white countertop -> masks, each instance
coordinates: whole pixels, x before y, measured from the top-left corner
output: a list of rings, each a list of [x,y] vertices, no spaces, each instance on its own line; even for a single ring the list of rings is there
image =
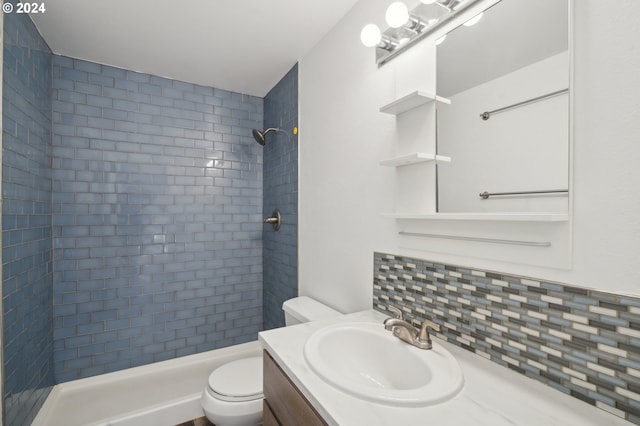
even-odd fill
[[[262,345],[274,358],[329,425],[351,426],[374,425],[401,426],[409,425],[468,426],[477,425],[498,426],[502,425],[561,426],[575,425],[579,426],[632,425],[629,422],[494,363],[477,355],[439,339],[437,343],[449,350],[458,361],[464,373],[465,385],[461,392],[451,400],[429,407],[407,408],[370,403],[347,394],[326,383],[311,370],[304,359],[303,348],[308,336],[322,327],[340,322],[371,322],[381,324],[386,316],[376,311],[369,310],[334,318],[261,332],[258,337]]]

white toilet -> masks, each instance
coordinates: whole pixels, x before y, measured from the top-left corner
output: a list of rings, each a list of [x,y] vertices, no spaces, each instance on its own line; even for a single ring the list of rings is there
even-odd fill
[[[232,361],[219,367],[210,374],[208,381],[208,386],[202,393],[201,404],[208,419],[217,426],[250,426],[262,424],[263,376],[262,365],[262,356],[258,356]],[[302,296],[285,301],[283,307],[285,314],[285,325],[288,326],[310,321],[337,316],[342,314],[329,307],[306,296]]]

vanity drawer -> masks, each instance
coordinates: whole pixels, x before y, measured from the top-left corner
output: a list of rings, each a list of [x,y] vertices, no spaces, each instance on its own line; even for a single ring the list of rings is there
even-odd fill
[[[266,350],[263,353],[264,366],[263,379],[264,381],[263,386],[265,399],[263,415],[263,421],[264,425],[297,426],[303,425],[308,426],[323,426],[327,425],[321,417],[272,358]]]

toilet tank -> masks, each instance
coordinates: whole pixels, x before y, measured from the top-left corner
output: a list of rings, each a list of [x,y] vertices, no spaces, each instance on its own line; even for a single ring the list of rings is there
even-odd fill
[[[307,296],[301,296],[284,301],[282,308],[285,313],[285,324],[288,326],[311,321],[343,315],[341,313]]]

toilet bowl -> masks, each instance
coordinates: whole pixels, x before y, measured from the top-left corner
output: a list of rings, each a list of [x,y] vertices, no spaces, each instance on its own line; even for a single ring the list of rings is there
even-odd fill
[[[217,426],[252,426],[262,424],[263,385],[262,356],[235,360],[221,366],[212,372],[208,379],[208,384],[201,397],[201,404],[207,418]],[[285,314],[285,325],[288,326],[310,321],[337,316],[342,314],[310,298],[304,296],[291,299],[284,302],[283,307]]]
[[[241,359],[227,363],[213,371],[209,377],[207,386],[201,398],[202,407],[207,418],[217,426],[245,426],[260,425],[262,421],[262,401],[263,397],[262,388],[262,356]]]

